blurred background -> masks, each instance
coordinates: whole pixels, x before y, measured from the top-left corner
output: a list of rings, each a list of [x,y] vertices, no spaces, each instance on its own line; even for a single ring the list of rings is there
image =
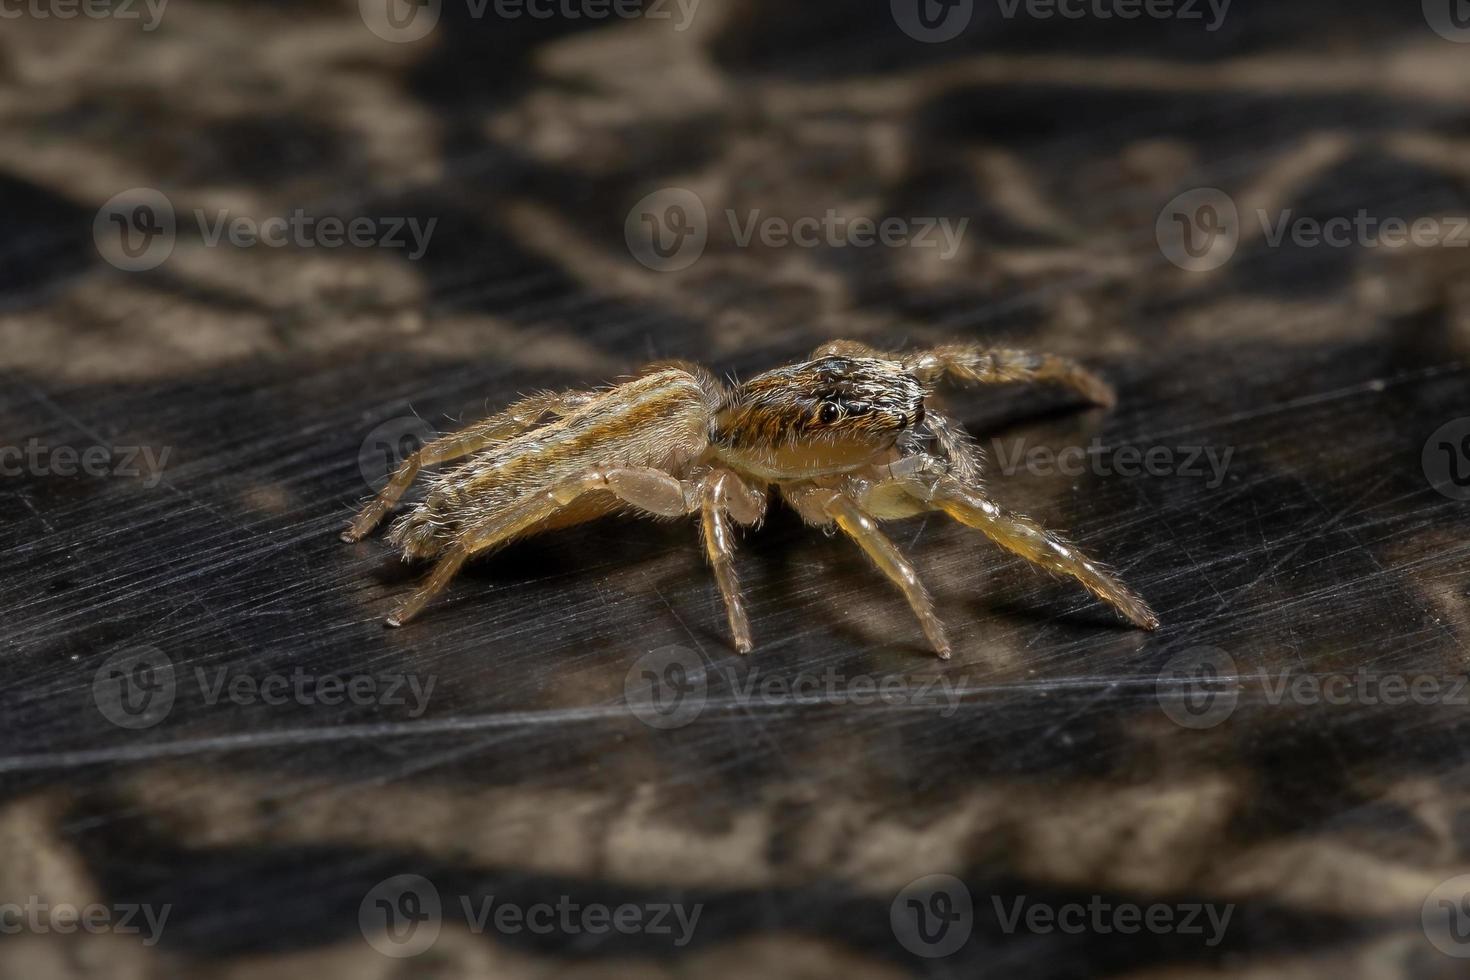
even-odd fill
[[[1248,3],[1244,0],[309,0],[13,0],[0,6],[0,602],[5,681],[0,698],[0,974],[21,977],[906,977],[1453,977],[1470,955],[1466,503],[1470,498],[1470,12],[1462,1]],[[843,336],[890,348],[968,339],[1075,356],[1118,386],[1118,409],[1086,408],[1055,391],[994,388],[945,396],[986,450],[996,498],[1070,534],[1152,602],[1166,625],[1148,635],[950,523],[919,518],[891,528],[935,595],[956,656],[935,660],[903,602],[848,543],[809,529],[779,507],[739,545],[757,649],[737,657],[692,525],[615,519],[520,543],[475,564],[410,628],[385,632],[380,622],[425,571],[399,562],[380,535],[346,546],[336,533],[408,451],[535,390],[602,385],[650,360],[681,356],[743,377]]]

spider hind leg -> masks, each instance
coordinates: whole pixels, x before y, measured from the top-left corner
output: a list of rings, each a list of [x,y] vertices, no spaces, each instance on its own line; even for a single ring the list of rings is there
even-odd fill
[[[404,459],[387,484],[370,502],[363,507],[340,537],[349,544],[361,540],[373,530],[402,497],[423,467],[458,459],[479,451],[501,440],[534,426],[547,414],[562,414],[588,401],[593,396],[584,392],[548,393],[526,397],[504,411],[462,430],[431,441]],[[440,549],[430,547],[432,533],[420,532],[420,556],[428,556]]]
[[[697,490],[665,472],[649,467],[613,467],[591,469],[546,491],[525,498],[477,526],[460,532],[451,542],[436,551],[439,561],[424,584],[387,619],[388,626],[401,626],[418,614],[454,577],[469,558],[537,528],[583,502],[584,495],[598,491],[606,491],[619,501],[646,513],[664,517],[681,515],[689,512]]]

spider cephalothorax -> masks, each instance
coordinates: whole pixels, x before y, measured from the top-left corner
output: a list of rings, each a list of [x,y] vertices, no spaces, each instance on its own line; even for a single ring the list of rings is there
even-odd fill
[[[840,472],[893,446],[901,435],[923,421],[925,389],[915,377],[891,360],[830,354],[816,359],[768,371],[734,387],[712,421],[711,441],[721,458],[766,479]]]
[[[925,405],[925,397],[944,375],[972,382],[1045,381],[1063,384],[1098,404],[1112,404],[1110,386],[1069,359],[956,344],[908,354],[888,354],[849,340],[820,347],[809,360],[767,372],[728,388],[699,366],[664,362],[609,390],[537,394],[459,433],[432,442],[406,460],[385,489],[362,511],[342,537],[352,542],[363,538],[397,502],[423,465],[469,458],[436,477],[430,495],[394,527],[394,540],[407,557],[438,559],[426,584],[387,621],[403,624],[445,587],[469,557],[521,537],[628,508],[658,516],[698,515],[737,649],[751,649],[750,631],[734,571],[731,523],[758,524],[773,485],[809,524],[838,527],[903,591],[935,651],[947,658],[950,644],[915,571],[875,522],[940,511],[1046,569],[1072,578],[1138,625],[1152,630],[1159,622],[1143,601],[1064,539],[990,501],[979,481],[979,454],[962,429]]]
[[[714,440],[721,444],[747,446],[757,443],[797,442],[814,437],[848,435],[867,438],[878,444],[891,444],[897,434],[923,420],[925,390],[918,380],[894,362],[873,358],[856,358],[832,355],[763,373],[734,388],[715,419]]]

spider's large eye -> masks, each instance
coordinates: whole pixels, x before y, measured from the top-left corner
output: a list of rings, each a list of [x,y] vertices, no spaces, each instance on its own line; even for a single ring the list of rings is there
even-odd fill
[[[841,413],[839,407],[833,402],[828,401],[823,403],[819,411],[818,418],[819,422],[826,425],[831,425],[837,421]]]

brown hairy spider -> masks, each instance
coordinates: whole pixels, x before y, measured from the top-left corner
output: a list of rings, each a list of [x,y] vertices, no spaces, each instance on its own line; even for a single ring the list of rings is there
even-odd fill
[[[951,648],[923,584],[876,522],[939,511],[1045,569],[1072,578],[1139,628],[1156,629],[1159,621],[1144,601],[1067,541],[990,500],[980,481],[980,449],[961,428],[924,403],[944,375],[973,383],[1048,382],[1065,385],[1099,406],[1115,402],[1111,387],[1075,362],[1051,355],[952,344],[912,353],[884,353],[854,341],[835,341],[817,349],[809,361],[779,368],[729,388],[700,366],[684,362],[653,363],[631,380],[603,390],[536,394],[465,430],[430,442],[404,461],[387,486],[355,518],[342,538],[352,543],[365,537],[395,505],[422,467],[469,456],[467,462],[433,477],[427,498],[395,524],[390,537],[406,559],[431,558],[438,561],[426,583],[386,620],[393,627],[407,622],[448,584],[468,558],[510,541],[627,509],[663,518],[698,514],[705,548],[725,603],[735,647],[744,654],[753,646],[733,563],[732,522],[749,526],[762,521],[771,484],[809,525],[840,528],[903,593],[938,656],[948,659]]]

